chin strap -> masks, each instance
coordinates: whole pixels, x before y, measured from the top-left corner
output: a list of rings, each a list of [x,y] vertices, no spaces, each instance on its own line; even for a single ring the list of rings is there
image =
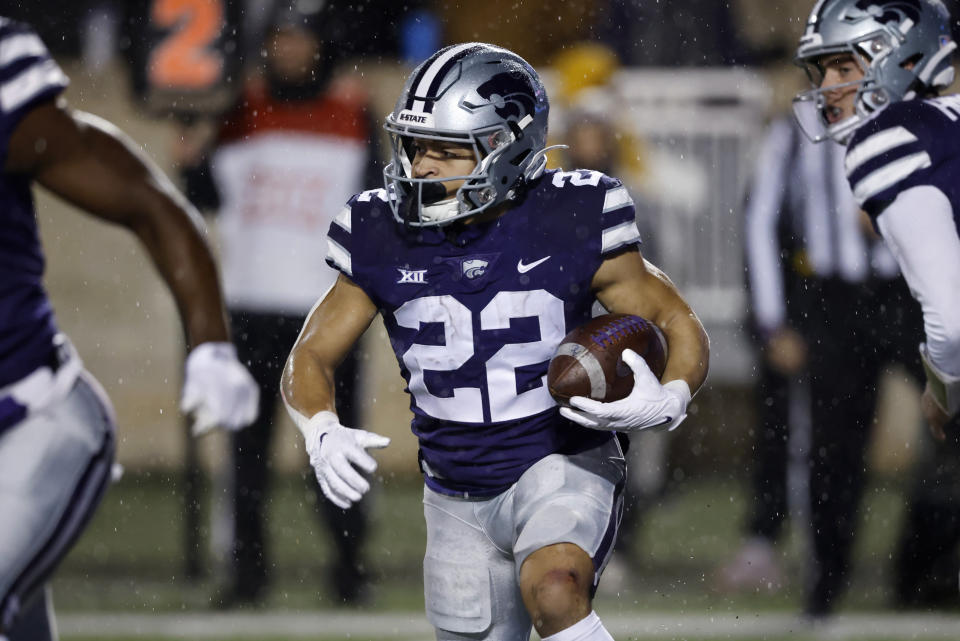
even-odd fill
[[[420,217],[421,222],[436,222],[446,220],[459,214],[460,207],[459,202],[456,198],[451,198],[443,201],[427,205],[422,205]]]

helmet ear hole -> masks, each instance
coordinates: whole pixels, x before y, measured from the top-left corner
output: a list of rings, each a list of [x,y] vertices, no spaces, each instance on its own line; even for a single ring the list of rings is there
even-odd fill
[[[517,155],[510,160],[510,163],[515,166],[519,167],[522,162],[528,157],[530,153],[530,149],[524,149]]]

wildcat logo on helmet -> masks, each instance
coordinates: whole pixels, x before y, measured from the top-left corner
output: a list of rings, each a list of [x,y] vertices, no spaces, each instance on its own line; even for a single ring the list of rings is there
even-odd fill
[[[885,2],[874,0],[859,0],[853,8],[849,9],[844,17],[851,22],[866,19],[872,19],[881,24],[892,22],[900,24],[908,20],[915,23],[920,20],[921,8],[919,0],[896,0]]]
[[[419,113],[407,110],[403,110],[398,114],[397,119],[398,122],[425,126],[426,127],[434,127],[434,120],[432,114],[426,113]]]
[[[476,92],[490,103],[477,105],[464,101],[463,105],[469,109],[475,110],[492,104],[497,115],[501,118],[506,119],[512,117],[518,120],[526,115],[535,113],[536,98],[531,92],[531,85],[528,79],[517,73],[499,73],[477,87]]]

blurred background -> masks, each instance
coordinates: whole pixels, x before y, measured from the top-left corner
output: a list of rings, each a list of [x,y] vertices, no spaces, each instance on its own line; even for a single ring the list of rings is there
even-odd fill
[[[758,393],[767,337],[754,315],[747,242],[747,204],[770,122],[783,115],[806,80],[790,60],[811,3],[797,0],[673,0],[666,2],[571,0],[565,2],[381,0],[283,2],[306,15],[318,12],[321,46],[317,54],[331,87],[364,103],[376,138],[411,68],[444,44],[476,40],[498,44],[521,54],[543,74],[551,99],[551,139],[573,148],[550,153],[552,167],[601,169],[621,178],[634,194],[647,257],[668,273],[704,322],[712,340],[711,374],[681,430],[634,447],[632,525],[601,588],[598,610],[618,617],[622,638],[701,638],[687,628],[635,631],[642,613],[710,614],[745,613],[791,614],[801,610],[810,560],[803,482],[805,444],[796,435],[809,411],[792,414],[785,465],[798,472],[787,481],[783,531],[773,543],[772,568],[760,577],[734,577],[757,499],[764,409],[776,400]],[[48,261],[47,282],[60,324],[112,398],[119,418],[118,460],[123,472],[89,529],[58,574],[53,586],[64,638],[166,638],[241,638],[229,635],[214,595],[229,573],[231,546],[231,446],[220,433],[192,442],[177,409],[184,347],[171,299],[132,237],[98,224],[37,189],[38,210]],[[263,80],[269,32],[278,8],[274,0],[79,0],[72,2],[4,2],[0,13],[32,23],[71,80],[67,101],[118,124],[201,206],[192,180],[215,134],[250,84]],[[344,603],[326,577],[338,553],[314,515],[316,498],[300,435],[279,409],[266,467],[274,490],[265,501],[270,587],[239,608],[399,614],[398,630],[350,633],[353,619],[328,638],[401,638],[404,625],[423,630],[420,566],[424,544],[417,459],[404,385],[381,324],[372,326],[358,354],[358,426],[392,437],[392,445],[380,453],[364,563],[370,589],[356,602]],[[909,605],[897,599],[895,560],[912,484],[928,444],[918,410],[919,385],[907,365],[890,364],[866,375],[862,384],[879,398],[868,420],[871,434],[860,465],[867,471],[849,584],[834,611],[878,614]],[[145,623],[131,631],[116,613],[189,613],[218,622],[216,630],[158,632]],[[744,628],[725,638],[793,638],[806,633],[786,619],[781,629],[756,633]],[[789,245],[772,248],[785,272],[807,276]],[[919,612],[955,612],[960,599],[922,602]],[[368,142],[381,165],[389,146],[384,137]],[[803,366],[785,376],[804,398]],[[212,244],[223,242],[218,217],[207,217]],[[805,337],[807,352],[829,349],[812,332]],[[281,367],[289,348],[277,346],[274,366]],[[308,619],[307,628],[340,619]],[[282,638],[259,630],[257,638]]]

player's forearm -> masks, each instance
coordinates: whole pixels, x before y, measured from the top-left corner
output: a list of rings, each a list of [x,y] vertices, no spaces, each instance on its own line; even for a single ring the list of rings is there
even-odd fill
[[[666,382],[679,379],[686,381],[692,393],[696,393],[706,379],[709,366],[709,339],[702,323],[666,274],[654,265],[646,262],[646,274],[641,285],[644,298],[655,301],[647,318],[655,323],[665,335],[668,345],[668,361],[662,380]]]
[[[204,236],[205,228],[200,215],[152,161],[138,151],[122,133],[83,113],[77,116],[88,123],[85,134],[91,155],[104,165],[107,173],[122,180],[124,184],[115,186],[121,197],[114,200],[103,198],[91,204],[92,211],[129,228],[141,241],[170,290],[179,311],[188,344],[194,346],[204,342],[229,340],[229,333],[216,263]]]
[[[151,185],[144,185],[144,191],[148,194],[143,201],[145,208],[156,209],[154,213],[139,218],[131,228],[145,247],[162,277],[168,286],[179,310],[188,344],[194,346],[203,342],[230,340],[216,262],[203,236],[197,219],[192,216],[185,203]]]
[[[683,309],[679,309],[659,320],[658,325],[664,333],[669,348],[667,365],[662,380],[667,381],[681,379],[687,382],[692,393],[696,393],[706,379],[709,366],[709,341],[706,331],[695,314],[685,304]]]
[[[325,363],[307,348],[297,344],[291,353],[285,365],[280,385],[281,394],[288,412],[299,427],[317,413],[323,411],[335,411],[335,397],[334,366]]]

